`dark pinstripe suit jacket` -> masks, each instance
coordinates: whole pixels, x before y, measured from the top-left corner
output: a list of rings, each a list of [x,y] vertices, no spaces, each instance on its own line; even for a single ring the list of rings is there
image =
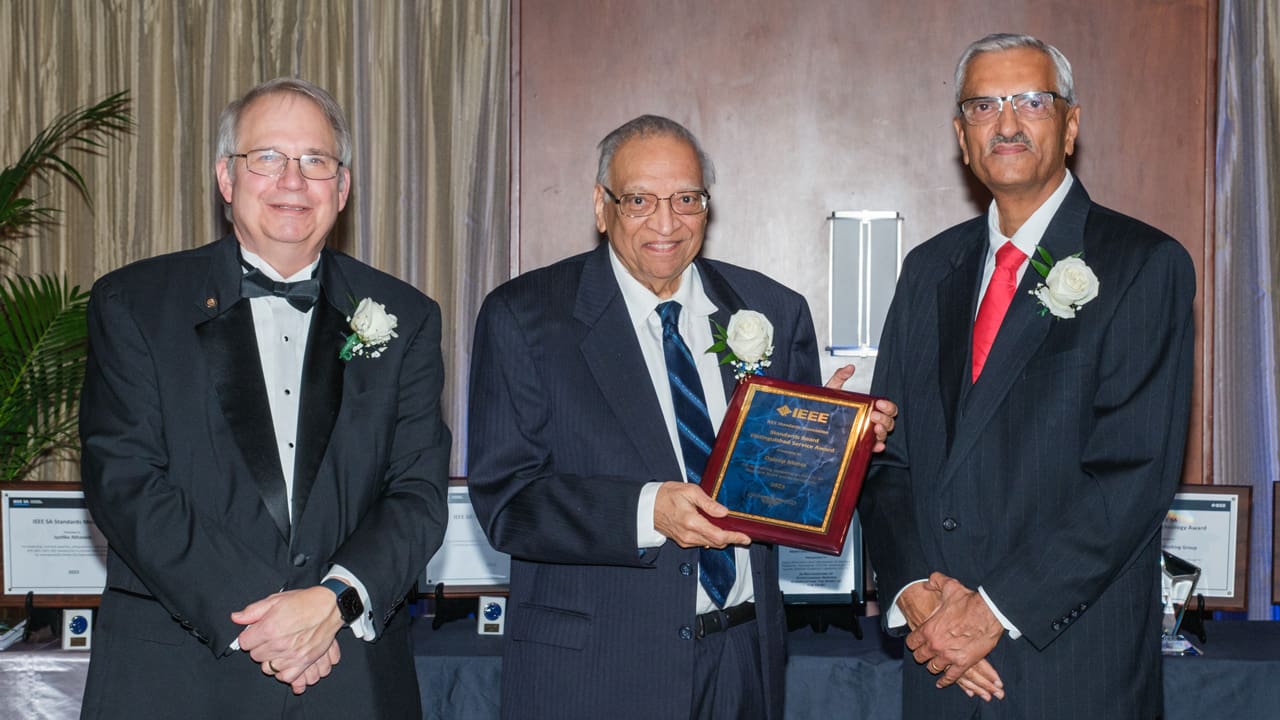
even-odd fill
[[[505,718],[674,719],[689,716],[694,641],[687,636],[695,615],[697,551],[668,542],[659,548],[638,551],[634,534],[639,488],[648,481],[679,479],[679,467],[646,365],[609,262],[607,245],[519,277],[498,288],[486,299],[478,320],[471,377],[468,485],[477,514],[494,546],[513,555],[501,712]],[[734,311],[743,307],[764,313],[776,327],[771,375],[809,383],[820,382],[813,321],[802,297],[758,273],[713,261],[697,260],[705,291],[720,309],[712,318],[723,326]],[[781,718],[785,654],[785,628],[773,548],[755,544],[751,554],[766,682],[767,718]],[[726,370],[723,390],[732,391],[733,377]]]
[[[892,598],[907,583],[938,569],[974,589],[981,585],[1024,637],[1001,639],[989,658],[1005,682],[1007,698],[983,707],[981,718],[1152,718],[1161,712],[1158,597],[1159,529],[1180,477],[1192,386],[1194,268],[1177,241],[1146,225],[1093,203],[1077,180],[1040,242],[1057,260],[1079,252],[1100,279],[1100,294],[1069,320],[1041,314],[1031,290],[1041,278],[1032,268],[1025,273],[978,383],[969,382],[971,334],[988,237],[986,215],[945,231],[911,253],[905,262],[883,337],[872,390],[899,402],[902,414],[885,453],[875,458],[860,506],[882,598]],[[934,689],[934,678],[907,656],[904,665],[905,718],[969,718],[981,701],[967,699],[958,688]]]

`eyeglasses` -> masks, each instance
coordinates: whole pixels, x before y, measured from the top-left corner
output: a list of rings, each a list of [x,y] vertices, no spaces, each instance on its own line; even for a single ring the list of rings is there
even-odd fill
[[[276,177],[284,173],[290,160],[298,161],[300,173],[305,178],[312,180],[327,180],[336,177],[343,163],[335,157],[322,154],[305,154],[299,157],[292,157],[273,149],[264,149],[252,150],[246,153],[230,154],[229,158],[246,158],[245,166],[252,173],[267,177]]]
[[[610,199],[616,204],[623,215],[630,217],[646,217],[655,213],[661,200],[668,200],[673,213],[683,215],[696,215],[707,211],[710,195],[704,190],[681,191],[662,198],[650,193],[627,193],[620,196],[615,195],[609,188],[601,185]]]
[[[985,96],[969,98],[960,102],[959,107],[966,121],[972,125],[980,125],[992,122],[1000,115],[1006,102],[1010,102],[1018,116],[1030,120],[1041,120],[1053,115],[1055,99],[1066,99],[1053,91],[1030,91],[1019,94],[1002,97]]]

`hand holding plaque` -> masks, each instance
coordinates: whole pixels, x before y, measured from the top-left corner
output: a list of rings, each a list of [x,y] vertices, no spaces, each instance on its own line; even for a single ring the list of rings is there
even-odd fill
[[[756,540],[837,555],[841,552],[875,442],[874,429],[870,419],[876,397],[758,376],[748,376],[740,382],[730,403],[701,483],[708,496],[730,509],[728,516],[711,521],[724,529],[740,531]]]

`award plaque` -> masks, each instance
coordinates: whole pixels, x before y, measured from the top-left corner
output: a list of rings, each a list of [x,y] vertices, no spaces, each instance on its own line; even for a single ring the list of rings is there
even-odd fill
[[[742,532],[756,540],[835,555],[840,555],[874,445],[874,430],[869,418],[876,397],[790,382],[762,376],[749,376],[739,383],[727,410],[700,486],[731,512],[724,518],[710,518],[720,528]]]

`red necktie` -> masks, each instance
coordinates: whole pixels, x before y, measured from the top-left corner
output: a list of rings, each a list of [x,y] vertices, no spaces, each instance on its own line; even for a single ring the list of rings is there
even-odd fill
[[[1017,271],[1027,256],[1010,242],[1006,242],[996,253],[996,266],[980,305],[974,326],[973,337],[972,372],[972,380],[976,382],[981,373],[999,328],[1016,290],[1017,284]]]

